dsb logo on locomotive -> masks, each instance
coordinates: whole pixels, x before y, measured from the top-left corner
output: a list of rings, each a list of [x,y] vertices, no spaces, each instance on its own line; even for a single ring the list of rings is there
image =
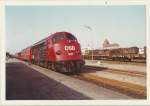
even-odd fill
[[[75,46],[64,46],[64,50],[68,51],[69,50],[75,50]]]

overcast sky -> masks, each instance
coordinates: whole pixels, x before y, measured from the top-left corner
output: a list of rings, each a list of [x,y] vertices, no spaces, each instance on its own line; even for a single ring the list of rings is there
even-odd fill
[[[89,45],[95,47],[93,48],[98,48],[102,47],[102,42],[106,39],[113,43],[119,43],[122,47],[126,47],[135,46],[142,47],[146,45],[146,13],[145,6],[6,6],[6,50],[12,53],[18,52],[19,51],[46,37],[55,32],[62,31],[66,31],[70,32],[75,35],[81,44],[82,48],[86,47]]]

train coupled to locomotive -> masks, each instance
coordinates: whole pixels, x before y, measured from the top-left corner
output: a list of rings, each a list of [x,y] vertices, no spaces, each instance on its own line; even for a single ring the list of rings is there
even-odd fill
[[[31,62],[31,63],[39,65],[44,67],[53,69],[53,70],[65,73],[73,73],[78,74],[83,66],[85,62],[84,61],[82,58],[81,52],[81,48],[79,43],[75,37],[75,36],[68,32],[56,32],[48,37],[34,44],[27,49],[31,48],[30,49],[30,53],[29,51],[28,54],[24,53],[25,57],[27,55],[31,55],[29,56],[28,56],[27,61]],[[23,60],[22,56],[21,58],[20,56],[19,58]],[[21,53],[23,52],[22,50]]]

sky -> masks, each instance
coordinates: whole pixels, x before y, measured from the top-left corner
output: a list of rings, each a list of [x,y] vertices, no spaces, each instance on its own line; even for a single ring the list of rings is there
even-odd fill
[[[122,47],[129,47],[136,46],[141,48],[146,45],[146,11],[145,6],[139,5],[132,5],[128,6],[6,6],[5,18],[6,22],[6,51],[11,53],[15,53],[33,44],[55,32],[64,31],[70,32],[75,35],[80,43],[82,48],[89,47],[89,46],[96,49],[102,48],[102,44],[106,38],[112,43],[118,43]]]

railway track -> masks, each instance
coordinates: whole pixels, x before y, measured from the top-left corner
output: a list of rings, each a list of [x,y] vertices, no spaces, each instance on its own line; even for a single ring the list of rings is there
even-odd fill
[[[90,72],[103,71],[113,73],[127,75],[135,77],[142,77],[146,78],[146,73],[145,72],[133,71],[124,70],[114,69],[101,67],[95,66],[85,66],[83,71],[82,69],[82,73],[88,72],[89,74]]]
[[[103,63],[107,63],[114,64],[123,64],[136,65],[145,66],[146,64],[146,60],[140,61],[136,60],[130,61],[113,61],[103,60],[99,60]]]
[[[145,99],[146,97],[146,84],[144,85],[143,86],[141,81],[141,83],[136,83],[128,81],[129,79],[132,80],[138,79],[139,80],[143,80],[144,83],[146,83],[146,73],[138,72],[127,71],[121,70],[115,70],[106,68],[98,67],[89,66],[85,66],[82,71],[78,76],[74,75],[71,75],[72,77],[77,78],[81,80],[84,80],[95,84],[103,87],[109,89],[131,96],[135,98],[141,99]],[[110,77],[111,75],[115,75],[115,77],[119,77],[121,78],[120,79]],[[99,75],[95,74],[98,72],[99,72]],[[121,79],[122,76],[124,78],[122,79]]]

